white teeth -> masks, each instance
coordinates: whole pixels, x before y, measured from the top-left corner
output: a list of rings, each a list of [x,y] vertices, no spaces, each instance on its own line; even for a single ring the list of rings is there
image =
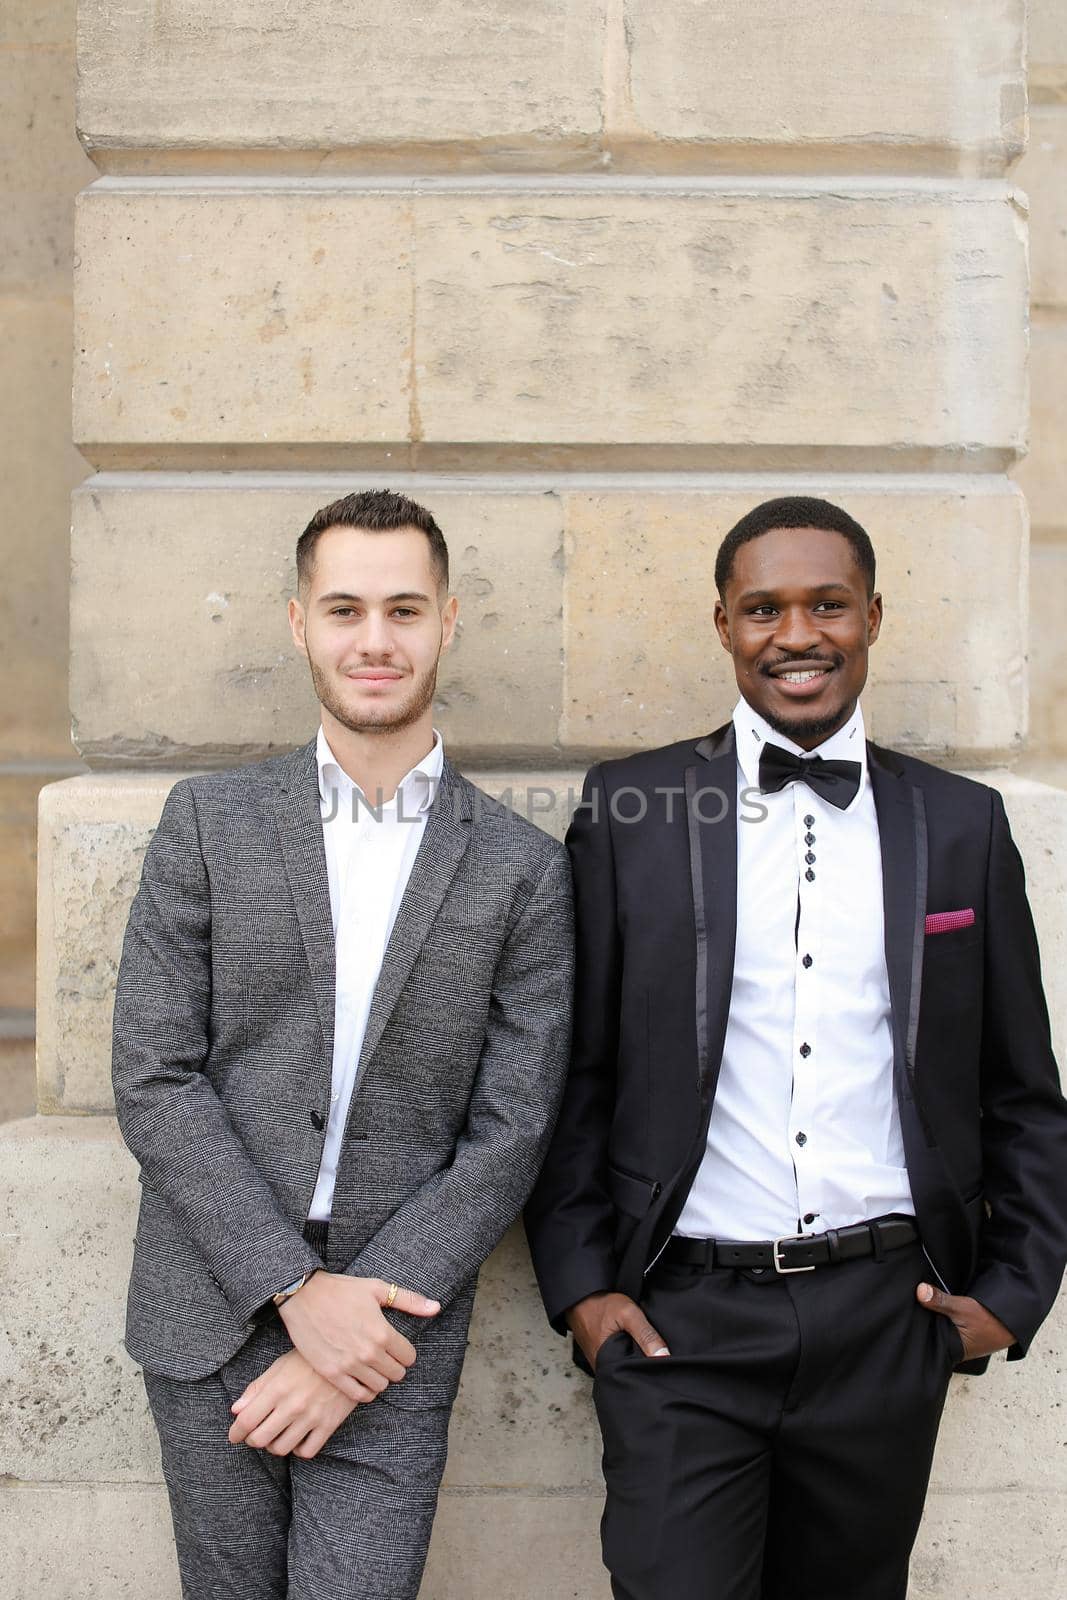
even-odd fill
[[[824,675],[827,669],[809,669],[779,674],[780,678],[790,682],[799,683],[805,683],[817,677]]]

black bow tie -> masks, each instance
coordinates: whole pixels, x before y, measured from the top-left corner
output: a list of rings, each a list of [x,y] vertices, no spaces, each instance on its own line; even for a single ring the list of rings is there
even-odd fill
[[[862,769],[860,762],[837,760],[825,760],[818,756],[800,757],[772,743],[766,743],[761,752],[759,764],[759,785],[762,793],[778,792],[791,782],[802,781],[829,803],[842,810],[848,807],[859,791]]]

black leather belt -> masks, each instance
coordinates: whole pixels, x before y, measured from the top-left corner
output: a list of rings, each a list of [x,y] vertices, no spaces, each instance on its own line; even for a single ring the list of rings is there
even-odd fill
[[[773,1241],[741,1242],[673,1236],[664,1250],[662,1259],[706,1271],[716,1267],[747,1268],[771,1268],[778,1274],[801,1272],[871,1256],[879,1258],[884,1252],[900,1248],[917,1240],[918,1233],[913,1220],[893,1215],[814,1235],[787,1236]]]

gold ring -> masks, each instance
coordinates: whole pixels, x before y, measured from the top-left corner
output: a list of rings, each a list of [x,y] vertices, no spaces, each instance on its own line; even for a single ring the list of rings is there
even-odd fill
[[[389,1284],[389,1292],[385,1304],[387,1308],[391,1308],[395,1302],[399,1292],[399,1285],[395,1283]]]

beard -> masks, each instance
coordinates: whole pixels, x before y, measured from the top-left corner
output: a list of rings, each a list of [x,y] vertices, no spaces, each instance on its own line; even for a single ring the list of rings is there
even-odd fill
[[[356,734],[391,734],[409,727],[421,717],[432,704],[436,690],[438,659],[427,670],[410,681],[407,693],[397,701],[379,708],[369,706],[357,715],[346,706],[336,682],[315,660],[309,652],[308,657],[314,690],[320,703],[343,727]]]
[[[798,744],[810,739],[823,740],[833,734],[847,722],[855,706],[854,701],[851,706],[846,706],[837,711],[815,719],[804,720],[776,715],[764,709],[765,719],[776,732]]]

